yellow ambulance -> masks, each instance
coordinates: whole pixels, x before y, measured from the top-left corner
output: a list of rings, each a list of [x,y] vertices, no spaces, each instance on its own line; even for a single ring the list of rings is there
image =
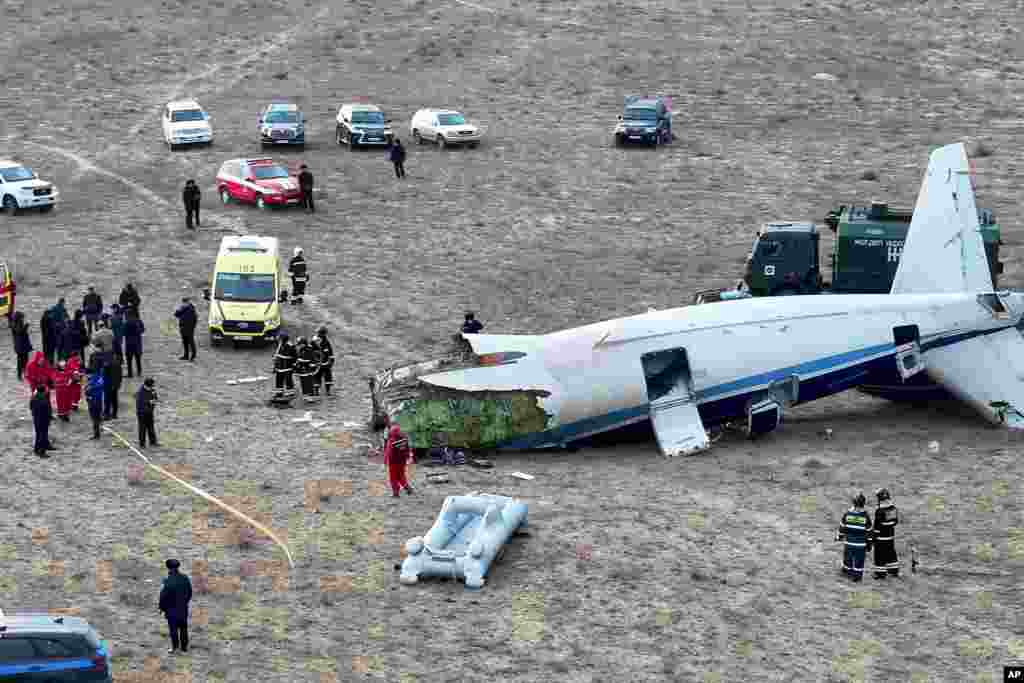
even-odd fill
[[[278,240],[273,237],[247,236],[226,236],[222,240],[218,253],[211,283],[209,325],[211,344],[215,346],[226,340],[245,343],[252,343],[274,340],[281,329],[282,272],[280,266]]]
[[[12,273],[5,263],[0,260],[0,316],[11,318],[14,312],[14,299],[16,289]]]

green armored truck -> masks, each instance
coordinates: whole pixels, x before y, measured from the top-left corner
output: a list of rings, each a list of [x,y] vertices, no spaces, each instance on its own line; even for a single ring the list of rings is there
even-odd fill
[[[894,279],[913,211],[892,209],[883,203],[874,202],[869,206],[842,206],[828,213],[823,222],[836,234],[834,247],[830,255],[832,278],[831,283],[824,281],[820,265],[820,235],[812,222],[766,223],[759,232],[748,259],[743,281],[746,289],[754,296],[813,294],[828,291],[835,293],[888,293]],[[999,260],[1000,229],[991,210],[980,209],[979,219],[994,288],[1004,267]]]

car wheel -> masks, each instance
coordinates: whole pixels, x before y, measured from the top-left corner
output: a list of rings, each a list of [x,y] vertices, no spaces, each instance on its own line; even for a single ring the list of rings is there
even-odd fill
[[[357,149],[357,145],[354,139],[351,135],[349,135],[348,142],[349,149],[350,151],[354,151]]]
[[[439,149],[443,150],[447,149],[447,144],[445,139],[442,135],[438,135],[436,141]]]
[[[17,215],[19,208],[18,203],[14,197],[10,195],[4,195],[2,202],[2,207],[4,211],[8,211],[13,215]]]
[[[227,188],[221,188],[220,193],[220,197],[223,204],[226,205],[230,203],[231,197]]]
[[[418,130],[413,129],[412,136],[415,142],[420,145],[424,144],[424,141],[421,136]]]
[[[478,141],[474,141],[474,142],[469,143],[469,147],[473,149],[475,149],[479,146],[479,142]]]
[[[625,143],[625,139],[623,135],[619,134],[615,136],[614,142],[615,146],[619,147],[623,147]]]
[[[221,345],[221,339],[212,334],[211,333],[209,339],[211,347],[217,347]]]
[[[259,209],[264,210],[267,208],[263,195],[257,195],[256,200],[256,204]]]

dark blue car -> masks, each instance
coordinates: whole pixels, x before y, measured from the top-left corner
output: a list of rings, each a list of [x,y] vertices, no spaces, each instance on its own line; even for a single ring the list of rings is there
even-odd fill
[[[4,615],[0,611],[0,680],[4,683],[26,683],[44,680],[48,683],[112,682],[109,648],[87,621],[76,617],[45,615]]]

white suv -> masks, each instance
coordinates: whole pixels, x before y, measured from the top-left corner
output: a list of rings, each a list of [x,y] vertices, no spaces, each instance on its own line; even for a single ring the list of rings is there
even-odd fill
[[[336,140],[339,145],[348,145],[350,149],[354,149],[358,146],[390,146],[394,135],[384,114],[380,108],[371,104],[344,104],[340,108],[336,117]]]
[[[421,109],[414,114],[411,123],[411,134],[414,140],[421,144],[425,142],[434,142],[442,149],[451,145],[466,144],[472,147],[477,147],[481,139],[481,133],[477,126],[469,124],[461,113],[455,110],[429,109]]]
[[[51,210],[56,203],[59,194],[52,183],[39,179],[38,175],[29,168],[11,160],[0,160],[0,205],[5,210],[15,214],[19,209],[32,208],[38,208],[44,212]]]
[[[198,144],[211,144],[213,137],[209,116],[195,100],[184,100],[167,103],[164,108],[162,118],[163,134],[165,143],[173,150],[176,146]]]

